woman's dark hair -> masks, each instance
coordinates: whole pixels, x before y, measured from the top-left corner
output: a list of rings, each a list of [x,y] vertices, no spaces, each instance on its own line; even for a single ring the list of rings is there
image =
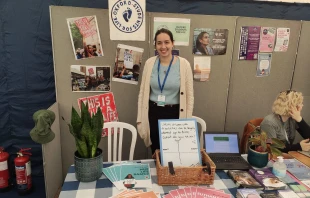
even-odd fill
[[[203,38],[204,34],[209,33],[202,31],[204,32],[201,32],[198,36],[196,40],[196,49],[200,52],[205,55],[207,54],[205,49],[204,48],[201,44],[200,40]]]
[[[174,42],[173,35],[171,31],[167,29],[163,28],[158,30],[157,31],[155,34],[155,39],[154,37],[155,44],[157,40],[157,36],[162,33],[168,34],[170,38],[171,42]]]

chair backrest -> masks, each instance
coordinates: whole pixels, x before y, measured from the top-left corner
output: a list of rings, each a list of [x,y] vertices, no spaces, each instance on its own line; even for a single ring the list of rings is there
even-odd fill
[[[108,123],[104,123],[104,129],[108,129],[108,161],[112,161],[111,157],[112,151],[111,153],[112,147],[112,135],[113,137],[113,161],[121,161],[122,159],[122,147],[123,135],[124,129],[126,129],[132,133],[132,136],[130,149],[129,156],[129,160],[133,160],[133,157],[136,143],[137,135],[137,131],[135,127],[134,126],[127,123],[121,122],[106,122]],[[118,158],[116,154],[118,149]],[[113,135],[112,132],[112,128],[113,130]],[[119,140],[118,142],[117,144],[117,140]],[[118,137],[119,134],[119,139]]]
[[[201,128],[200,133],[199,131],[200,135],[200,148],[203,148],[204,143],[203,140],[203,132],[206,131],[207,127],[206,122],[202,119],[196,116],[192,116],[193,119],[194,117],[199,124],[200,124]]]
[[[263,118],[256,118],[251,120],[244,126],[243,136],[242,134],[242,136],[240,146],[241,153],[247,153],[248,149],[248,140],[249,138],[251,133],[253,132],[254,128],[252,125],[256,126],[254,127],[260,126],[260,125],[263,120]]]

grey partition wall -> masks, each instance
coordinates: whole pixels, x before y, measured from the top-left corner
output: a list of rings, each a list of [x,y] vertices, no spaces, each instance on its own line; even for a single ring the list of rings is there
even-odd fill
[[[250,119],[263,117],[270,113],[272,104],[278,93],[282,90],[290,89],[292,80],[298,43],[301,25],[300,21],[275,20],[271,19],[255,18],[240,17],[237,20],[235,40],[229,91],[225,130],[228,131],[243,131],[243,127]],[[242,26],[281,27],[285,27],[290,28],[290,35],[289,46],[287,52],[272,52],[271,72],[268,77],[256,77],[257,60],[238,60],[240,36],[240,30]]]
[[[300,36],[300,41],[298,46],[298,50],[293,79],[292,88],[293,89],[297,91],[301,91],[303,93],[304,97],[304,107],[302,111],[302,115],[309,124],[310,120],[310,110],[309,112],[310,106],[310,79],[309,81],[310,73],[310,54],[309,50],[310,46],[310,22],[308,21],[302,21],[302,28]]]
[[[52,6],[50,7],[51,19],[51,23],[53,46],[53,50],[55,73],[56,89],[57,100],[59,104],[59,111],[60,117],[64,117],[69,123],[71,118],[71,106],[78,108],[76,99],[84,97],[100,94],[99,92],[81,92],[79,93],[71,91],[71,82],[70,65],[86,65],[107,66],[111,66],[111,73],[114,65],[117,44],[123,44],[142,48],[145,50],[143,56],[143,64],[147,58],[149,53],[148,50],[148,29],[146,28],[146,40],[141,42],[135,41],[111,41],[110,39],[108,10],[104,9],[82,8],[72,7]],[[90,16],[96,14],[101,39],[104,56],[90,59],[79,60],[75,60],[66,19],[69,18],[86,16]],[[134,85],[111,81],[111,91],[113,92],[119,117],[119,121],[129,123],[136,126],[137,105],[137,101],[139,89],[139,85]],[[64,176],[67,172],[67,168],[73,163],[74,156],[74,152],[76,149],[73,136],[69,132],[68,127],[64,121],[60,120],[61,139],[63,170]],[[147,154],[147,150],[142,141],[138,136],[134,159],[140,159],[145,158]],[[99,146],[104,150],[104,160],[107,159],[107,138],[103,138]],[[128,141],[124,141],[123,150],[124,157],[125,155],[128,160]],[[148,19],[146,16],[146,27],[148,26]],[[124,139],[128,139],[125,134]]]
[[[191,19],[189,46],[175,46],[175,49],[180,49],[180,55],[189,61],[193,70],[194,56],[192,53],[193,43],[193,33],[195,28],[228,29],[228,37],[227,50],[225,55],[211,56],[211,67],[210,80],[207,82],[200,82],[194,81],[194,110],[193,115],[200,117],[206,121],[208,131],[212,130],[215,131],[223,131],[224,129],[227,100],[227,96],[229,84],[229,78],[231,66],[231,62],[234,38],[235,30],[236,17],[222,16],[199,15],[179,14],[157,13],[151,13],[150,26],[150,34],[152,39],[154,26],[153,22],[154,17],[183,18],[187,18]],[[150,42],[150,49],[154,49],[153,42]],[[150,50],[150,56],[154,56],[154,52]]]
[[[123,44],[143,48],[144,50],[141,73],[146,59],[154,55],[153,35],[154,17],[185,18],[191,19],[189,46],[174,46],[180,50],[180,55],[188,60],[191,64],[193,70],[194,56],[192,52],[194,28],[228,29],[228,35],[227,50],[225,55],[211,56],[211,68],[210,79],[207,83],[194,81],[194,98],[195,102],[193,115],[200,117],[207,122],[207,131],[237,131],[242,133],[244,125],[251,119],[265,116],[271,112],[271,106],[277,94],[282,90],[293,88],[303,92],[305,96],[304,105],[310,105],[309,88],[309,82],[306,78],[310,75],[308,48],[310,44],[310,22],[279,20],[257,18],[179,14],[159,13],[146,13],[146,41],[111,41],[109,34],[109,23],[108,10],[100,9],[65,7],[51,6],[51,21],[56,87],[57,100],[59,104],[59,114],[69,121],[71,117],[71,106],[77,107],[77,98],[101,94],[97,92],[72,93],[71,88],[70,65],[86,65],[109,66],[113,69],[117,44]],[[291,29],[288,52],[272,52],[271,73],[266,77],[256,77],[257,60],[238,60],[240,36],[240,30],[242,26],[282,27]],[[86,60],[75,60],[73,52],[66,20],[68,18],[85,16],[96,15],[101,38],[104,56]],[[114,95],[120,121],[129,123],[136,126],[137,102],[141,79],[140,77],[139,85],[135,85],[112,81],[111,90]],[[65,122],[60,120],[63,173],[65,175],[69,166],[73,163],[73,154],[76,149],[74,141]],[[136,159],[151,158],[149,150],[145,147],[142,140],[138,136],[134,158]],[[123,147],[123,159],[127,159],[129,142],[126,136]],[[104,160],[106,160],[106,147],[107,141],[104,137],[99,145],[104,151]],[[310,121],[310,111],[305,109],[303,113],[306,120]]]
[[[57,194],[58,190],[61,188],[63,181],[62,161],[61,150],[61,142],[59,122],[60,121],[59,116],[59,111],[58,104],[57,102],[50,106],[49,110],[54,112],[55,114],[55,120],[51,127],[51,129],[54,133],[55,134],[55,138],[51,142],[42,145],[43,162],[44,170],[46,198],[54,198]]]

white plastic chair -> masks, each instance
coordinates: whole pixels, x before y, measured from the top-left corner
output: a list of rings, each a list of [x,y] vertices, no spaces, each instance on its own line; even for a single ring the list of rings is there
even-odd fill
[[[130,149],[129,156],[129,160],[133,160],[133,157],[136,143],[137,135],[137,131],[135,127],[134,126],[127,123],[121,122],[106,122],[108,123],[104,123],[104,129],[108,129],[108,160],[110,163],[111,159],[111,154],[112,140],[111,142],[112,136],[112,129],[111,131],[112,127],[114,132],[113,135],[113,161],[121,161],[122,159],[122,149],[123,133],[124,129],[125,129],[129,130],[132,134],[131,144]],[[117,145],[117,143],[118,136],[119,134],[119,140]],[[118,149],[118,157],[116,155]],[[118,148],[117,147],[118,144]]]
[[[198,123],[199,123],[201,127],[200,134],[200,148],[203,148],[204,143],[203,136],[203,132],[206,131],[207,127],[206,122],[201,118],[194,116],[191,117],[194,118],[195,118]]]

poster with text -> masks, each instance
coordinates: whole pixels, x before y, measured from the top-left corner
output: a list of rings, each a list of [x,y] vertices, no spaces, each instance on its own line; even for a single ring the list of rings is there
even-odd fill
[[[290,28],[277,28],[277,33],[276,42],[274,50],[276,52],[286,52],[288,48],[289,42],[290,32]]]
[[[97,21],[96,16],[86,16],[84,17],[68,18],[67,21],[68,26],[72,45],[73,49],[74,56],[76,60],[81,59],[98,57],[103,56],[103,54],[100,36]]]
[[[208,56],[217,55],[224,55],[226,54],[228,38],[228,29],[220,29],[200,28],[196,28],[194,29],[193,50],[193,54],[198,55],[210,55]]]
[[[272,54],[270,53],[259,53],[258,56],[258,62],[256,76],[259,77],[269,76],[271,68],[271,66]]]
[[[260,52],[273,52],[275,40],[276,32],[276,28],[274,27],[262,27],[261,30],[261,35],[259,49]]]
[[[126,83],[133,84],[137,85],[138,83],[141,66],[142,58],[143,53],[144,49],[136,47],[120,44],[118,44],[116,51],[115,63],[113,72],[113,76],[112,80],[114,81]]]
[[[145,41],[145,28],[146,0],[108,0],[109,10],[109,18],[110,40],[122,40],[141,41]]]
[[[210,77],[211,67],[211,57],[207,56],[195,56],[194,59],[194,80],[199,81],[209,81]]]
[[[184,46],[188,46],[189,45],[190,25],[190,19],[178,18],[170,18],[154,17],[154,29],[152,41],[154,39],[156,31],[162,29],[162,28],[170,30],[172,32],[174,39],[175,40],[174,45]]]
[[[239,50],[239,60],[256,60],[258,57],[259,46],[260,40],[260,31],[261,27],[255,26],[245,26],[241,27],[241,32]]]
[[[85,104],[87,100],[88,105],[88,109],[90,114],[92,115],[96,113],[99,106],[101,110],[103,115],[104,123],[109,122],[114,122],[118,121],[118,115],[114,99],[114,96],[112,92],[108,93],[97,95],[81,98],[78,99],[78,103],[79,109],[81,106],[81,104],[82,100]],[[102,138],[103,137],[109,134],[107,134],[107,130],[103,130],[102,134]]]
[[[71,65],[71,87],[73,92],[106,92],[110,91],[111,86],[110,81],[110,77],[111,71],[110,66],[101,66],[79,65]]]

